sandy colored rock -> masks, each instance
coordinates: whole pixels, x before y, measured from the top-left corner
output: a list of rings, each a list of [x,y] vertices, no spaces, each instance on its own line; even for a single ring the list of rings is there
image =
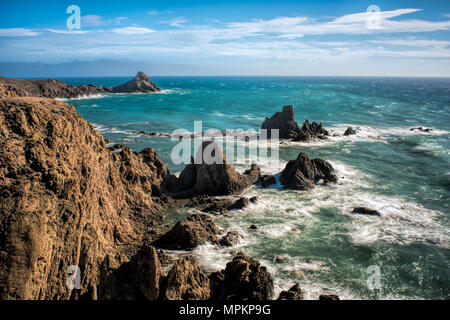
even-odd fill
[[[171,300],[206,300],[210,298],[210,281],[209,279],[198,266],[194,258],[189,256],[185,258],[177,260],[167,276],[165,293],[164,294],[164,299]]]
[[[159,194],[160,183],[167,174],[167,170],[154,151],[148,148],[137,154],[125,147],[120,153],[114,154],[107,149],[103,137],[69,105],[51,99],[35,98],[0,98],[0,213],[0,248],[5,254],[0,255],[0,299],[43,299],[98,298],[98,285],[102,276],[102,266],[107,259],[109,268],[117,268],[129,259],[148,236],[149,223],[161,219]],[[70,265],[77,265],[81,271],[81,290],[69,290],[65,284],[69,275],[65,272]]]

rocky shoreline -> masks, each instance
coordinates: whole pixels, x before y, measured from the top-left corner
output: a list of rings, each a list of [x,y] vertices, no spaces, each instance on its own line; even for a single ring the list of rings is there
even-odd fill
[[[142,72],[138,72],[136,76],[131,80],[121,85],[113,87],[107,87],[90,84],[84,84],[77,87],[70,85],[58,80],[53,79],[41,80],[29,80],[0,77],[0,97],[32,97],[55,98],[67,99],[74,98],[85,97],[102,94],[127,93],[147,93],[160,92],[161,90],[158,86],[151,81],[149,76]]]
[[[37,97],[15,97],[18,91],[13,88],[6,89],[11,91],[0,98],[0,190],[1,197],[0,246],[0,299],[138,299],[262,300],[273,299],[273,280],[267,269],[258,262],[240,252],[221,270],[206,275],[192,256],[188,256],[172,262],[164,250],[190,250],[208,242],[220,246],[234,246],[244,237],[231,229],[223,237],[214,220],[257,202],[257,197],[249,199],[238,195],[245,189],[256,184],[266,187],[275,181],[273,176],[262,176],[258,166],[254,165],[242,174],[228,164],[220,147],[212,141],[204,141],[195,157],[203,157],[203,151],[214,145],[223,162],[210,164],[194,162],[188,164],[178,177],[170,173],[154,151],[149,148],[136,153],[123,145],[116,153],[110,150],[99,132],[79,115],[71,105],[53,99]],[[300,153],[296,159],[289,162],[280,174],[282,186],[289,189],[308,190],[317,185],[338,182],[332,165],[323,159],[310,159],[306,153]],[[291,129],[283,132],[283,137],[298,139],[326,136],[326,130],[319,124],[306,122],[300,130],[293,118],[293,107],[289,106],[262,125],[266,128],[285,128],[286,118]],[[170,227],[165,220],[167,209],[185,206],[196,208],[198,212]],[[66,283],[68,266],[78,266],[81,272],[80,288],[68,289]],[[290,290],[282,292],[278,298],[283,300],[302,299],[304,295],[297,283]],[[376,214],[359,209],[359,213]],[[163,273],[163,265],[167,267],[168,273]],[[34,93],[25,88],[26,95]],[[129,90],[129,84],[120,87]]]

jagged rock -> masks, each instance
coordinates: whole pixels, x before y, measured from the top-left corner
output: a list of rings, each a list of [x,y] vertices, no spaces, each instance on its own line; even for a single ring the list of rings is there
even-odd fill
[[[270,118],[266,118],[261,127],[263,129],[267,129],[267,138],[270,139],[271,137],[271,130],[278,129],[279,131],[279,139],[291,139],[295,138],[298,134],[300,130],[297,123],[294,119],[294,109],[292,105],[288,105],[283,107],[282,112],[277,112]]]
[[[216,301],[220,300],[223,290],[224,284],[225,274],[224,270],[220,270],[212,273],[208,276],[210,280],[211,298],[211,300]]]
[[[122,85],[111,87],[96,86],[91,84],[87,85],[84,84],[77,87],[70,85],[58,80],[53,79],[41,80],[29,80],[0,77],[0,97],[34,97],[57,98],[75,98],[83,96],[88,96],[97,94],[114,93],[145,93],[161,91],[154,83],[150,81],[148,76],[140,71],[134,79]]]
[[[224,285],[221,297],[226,300],[268,300],[272,298],[273,292],[273,281],[270,275],[267,271],[266,267],[261,266],[259,262],[248,257],[240,251],[233,259],[232,261],[227,263],[224,273]]]
[[[167,169],[152,149],[146,149],[139,153],[132,152],[128,147],[115,155],[108,150],[102,136],[70,106],[62,102],[41,98],[0,98],[0,248],[8,254],[0,256],[0,299],[73,299],[79,297],[94,299],[98,298],[99,285],[103,270],[101,266],[107,255],[111,266],[116,268],[128,259],[146,239],[151,240],[148,230],[149,222],[162,219],[161,204],[158,196],[161,182],[167,174]],[[66,271],[70,265],[78,265],[81,271],[81,290],[68,290],[66,283],[68,275]],[[131,248],[123,260],[120,248]]]
[[[356,132],[352,127],[348,127],[344,133],[343,135],[345,136],[354,135],[356,134]]]
[[[322,294],[319,296],[319,300],[326,301],[340,300],[338,296],[339,295],[333,294]]]
[[[229,231],[219,242],[219,245],[229,247],[236,245],[243,237],[242,235],[237,232],[233,231]]]
[[[262,175],[260,178],[260,182],[263,188],[266,188],[271,185],[276,184],[276,179],[274,175]]]
[[[153,243],[158,247],[166,249],[185,250],[190,250],[209,241],[214,242],[218,241],[217,235],[219,231],[213,221],[207,216],[203,214],[192,214],[185,219],[187,220],[180,221],[169,231]]]
[[[204,274],[202,270],[198,267],[197,263],[193,257],[190,256],[177,260],[167,276],[166,285],[163,298],[167,300],[206,300],[210,298],[210,281],[207,275]]]
[[[157,92],[162,90],[154,84],[146,74],[140,71],[137,74],[135,78],[124,84],[112,88],[112,92],[117,93],[135,93],[137,92],[142,93]]]
[[[306,120],[303,125],[297,136],[292,139],[295,141],[299,141],[306,142],[317,139],[325,139],[329,135],[328,131],[323,128],[321,123],[319,124],[315,122],[313,122],[310,124],[308,120]]]
[[[376,216],[381,216],[381,214],[379,211],[371,209],[364,207],[357,207],[352,210],[352,213],[356,214],[360,214]]]
[[[279,296],[278,299],[279,300],[303,300],[304,297],[303,292],[300,287],[298,283],[293,286],[287,291],[282,291]]]
[[[163,184],[163,191],[168,195],[175,198],[188,198],[197,195],[229,195],[237,193],[254,184],[259,180],[260,173],[260,169],[254,164],[243,174],[238,173],[232,166],[227,163],[224,153],[217,143],[210,141],[204,141],[197,151],[195,161],[192,159],[191,164],[187,165],[181,173],[179,177],[172,175],[166,178]]]
[[[300,152],[296,160],[292,160],[288,162],[284,170],[282,171],[280,181],[284,187],[299,190],[303,190],[312,189],[316,183],[322,180],[325,182],[336,182],[338,177],[334,174],[334,170],[331,164],[319,158],[311,160],[305,152]]]

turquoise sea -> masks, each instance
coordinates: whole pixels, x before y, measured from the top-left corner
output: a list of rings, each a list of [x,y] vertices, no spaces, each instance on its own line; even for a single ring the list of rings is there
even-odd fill
[[[280,146],[280,159],[276,164],[263,161],[259,164],[264,173],[279,173],[288,160],[295,159],[300,151],[330,161],[338,172],[339,183],[327,186],[318,186],[312,191],[287,191],[276,187],[264,189],[255,186],[244,192],[246,196],[258,195],[258,203],[217,221],[224,231],[236,230],[246,237],[239,245],[231,248],[221,248],[209,244],[198,247],[193,252],[202,267],[208,271],[214,271],[224,267],[234,254],[241,250],[268,267],[274,278],[276,294],[298,281],[309,299],[315,299],[323,292],[337,293],[341,298],[380,299],[450,299],[450,78],[358,78],[296,77],[152,77],[153,81],[165,91],[154,94],[108,95],[68,100],[83,117],[92,123],[113,143],[125,144],[137,151],[147,147],[154,148],[172,172],[180,172],[184,166],[172,164],[170,154],[177,142],[167,138],[136,134],[140,131],[166,133],[181,128],[193,132],[194,121],[203,121],[203,129],[259,129],[264,119],[288,104],[294,105],[296,121],[301,125],[305,119],[320,122],[332,133],[342,134],[349,124],[356,129],[358,135],[346,137],[331,137],[328,141],[308,143],[287,143]],[[129,78],[60,78],[65,82],[76,85],[87,83],[114,86],[130,79]],[[380,289],[372,290],[366,284],[371,274],[369,266],[377,266],[381,272]],[[366,206],[381,211],[382,217],[355,215],[350,212],[355,206]],[[186,216],[189,210],[183,209],[171,214],[171,219],[178,220]],[[409,130],[420,126],[433,129],[430,133]],[[275,256],[286,256],[288,263],[275,263]],[[258,225],[258,230],[248,230],[250,224]],[[249,166],[237,165],[239,171]]]

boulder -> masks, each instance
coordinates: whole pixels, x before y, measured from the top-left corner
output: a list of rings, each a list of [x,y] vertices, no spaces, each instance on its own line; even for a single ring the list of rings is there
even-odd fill
[[[173,228],[158,239],[154,243],[155,246],[166,249],[179,250],[190,250],[209,241],[214,242],[218,241],[217,235],[219,231],[213,220],[206,215],[202,214],[192,214],[182,221],[177,222]]]
[[[352,210],[352,213],[357,214],[369,215],[376,216],[381,216],[381,214],[379,211],[371,209],[364,207],[357,207]]]
[[[242,197],[237,200],[225,199],[221,199],[213,201],[212,204],[209,205],[202,209],[201,210],[201,211],[206,212],[211,212],[224,213],[231,210],[237,210],[242,209],[248,206],[249,204],[249,199],[245,197]]]
[[[279,139],[292,139],[296,137],[300,130],[297,123],[294,119],[294,109],[292,105],[287,105],[289,106],[284,106],[281,112],[277,112],[270,118],[266,118],[261,127],[261,129],[267,129],[267,138],[270,139],[271,137],[271,130],[275,129],[279,130]]]
[[[197,152],[195,160],[191,159],[191,164],[187,165],[178,177],[171,175],[165,179],[162,186],[163,192],[172,197],[177,198],[187,198],[200,195],[229,195],[241,192],[246,188],[254,184],[259,180],[260,174],[260,169],[254,163],[250,169],[241,174],[228,164],[221,148],[217,143],[210,141],[204,141]]]
[[[273,292],[273,281],[265,266],[261,266],[259,262],[248,257],[240,251],[233,259],[232,261],[227,263],[224,273],[224,286],[222,295],[222,299],[229,300],[268,300],[272,298]]]
[[[219,241],[219,245],[227,247],[230,247],[236,245],[243,237],[242,235],[235,231],[230,231]]]
[[[326,183],[329,182],[337,182],[337,177],[334,173],[334,169],[331,164],[324,160],[318,158],[311,160],[307,154],[303,152],[300,152],[296,160],[292,160],[288,162],[281,174],[280,182],[284,187],[299,190],[303,190],[312,189],[316,183],[322,180]]]
[[[318,139],[325,139],[329,135],[328,131],[323,128],[321,123],[319,124],[315,122],[310,123],[307,119],[303,125],[301,129],[295,137],[293,137],[293,141],[297,141],[306,142]]]
[[[260,178],[261,187],[266,188],[271,185],[276,184],[276,179],[274,175],[262,175]]]
[[[348,127],[344,133],[343,135],[345,136],[354,135],[356,134],[356,132],[352,127]]]
[[[298,283],[293,286],[287,291],[282,291],[279,296],[277,300],[303,300],[304,296],[303,292],[300,287]]]
[[[220,300],[223,290],[224,284],[225,274],[224,270],[220,270],[212,273],[208,276],[210,280],[210,284],[211,300],[216,301]]]
[[[254,230],[258,229],[259,228],[255,225],[253,224],[249,226],[249,229]]]
[[[168,300],[208,300],[210,297],[210,281],[207,275],[204,274],[193,257],[190,256],[177,260],[170,271],[165,282],[166,287],[163,295],[163,299]]]

